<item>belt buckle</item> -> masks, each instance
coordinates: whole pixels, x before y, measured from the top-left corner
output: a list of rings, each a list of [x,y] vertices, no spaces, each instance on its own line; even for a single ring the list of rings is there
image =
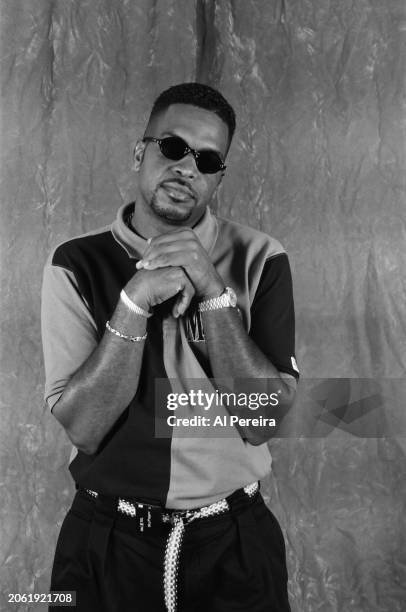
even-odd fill
[[[174,527],[181,522],[185,524],[189,523],[193,519],[195,512],[191,510],[180,510],[178,511],[171,512],[166,515],[165,522],[169,522],[173,528]]]

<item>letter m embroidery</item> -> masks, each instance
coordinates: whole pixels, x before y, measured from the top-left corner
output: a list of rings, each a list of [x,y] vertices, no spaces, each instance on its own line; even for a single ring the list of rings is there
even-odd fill
[[[205,340],[203,325],[200,313],[196,307],[186,318],[186,332],[187,338],[189,342],[199,342]]]

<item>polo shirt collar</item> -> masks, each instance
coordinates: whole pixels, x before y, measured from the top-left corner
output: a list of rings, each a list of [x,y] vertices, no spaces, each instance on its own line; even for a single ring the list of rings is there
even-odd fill
[[[147,247],[147,240],[139,235],[128,227],[126,221],[135,203],[125,204],[119,208],[116,218],[111,227],[112,233],[115,239],[125,250],[131,258],[140,259]],[[203,246],[208,253],[210,253],[216,241],[218,233],[218,227],[216,218],[207,206],[205,213],[199,221],[193,228]]]

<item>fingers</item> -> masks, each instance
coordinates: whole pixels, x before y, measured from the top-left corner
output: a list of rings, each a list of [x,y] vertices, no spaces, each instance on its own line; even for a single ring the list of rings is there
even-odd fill
[[[147,310],[172,298],[179,294],[179,299],[176,300],[176,305],[181,306],[180,313],[176,310],[177,315],[184,313],[190,302],[195,292],[194,288],[182,267],[166,267],[154,270],[140,270],[135,274],[126,286],[126,293],[132,300],[146,310]]]
[[[148,245],[155,245],[173,242],[174,241],[180,241],[188,239],[197,240],[195,241],[200,242],[196,234],[192,228],[179,228],[173,231],[162,234],[154,237],[147,239]]]
[[[137,265],[137,269],[144,267],[144,263],[151,260],[160,255],[167,252],[171,252],[179,250],[194,251],[204,250],[198,238],[191,228],[183,228],[175,231],[158,236],[148,240],[148,245],[143,254],[142,260]]]
[[[194,231],[190,228],[181,228],[149,239],[141,260],[136,263],[137,270],[154,271],[173,268],[183,268],[193,286],[195,292],[197,296],[213,295],[222,290],[224,284],[213,264],[208,253],[202,245]],[[176,313],[179,306],[182,315],[190,301],[186,289],[186,294],[182,296],[176,304]]]
[[[170,260],[165,258],[176,252],[184,252],[186,260],[190,257],[193,259],[198,260],[199,254],[202,256],[206,254],[202,247],[197,243],[193,241],[175,241],[177,242],[166,243],[158,245],[151,245],[145,252],[142,259],[136,264],[137,269],[145,268],[152,269],[155,267],[161,267],[164,265],[179,265],[165,262]]]
[[[179,294],[179,300],[175,301],[178,306],[181,300],[182,304],[181,312],[176,312],[177,315],[184,313],[190,302],[195,292],[194,288],[184,270],[180,267],[168,267],[145,273],[153,280],[153,284],[157,297],[160,302],[164,301]]]
[[[172,312],[173,316],[176,318],[183,315],[186,311],[195,293],[194,287],[185,274],[182,283],[181,287],[179,291],[179,296],[176,302],[173,307]]]
[[[186,268],[194,262],[197,262],[199,258],[199,253],[194,250],[189,251],[187,250],[176,250],[175,246],[162,253],[151,256],[147,259],[140,260],[136,265],[137,269],[153,270],[159,268],[173,266],[181,266]]]

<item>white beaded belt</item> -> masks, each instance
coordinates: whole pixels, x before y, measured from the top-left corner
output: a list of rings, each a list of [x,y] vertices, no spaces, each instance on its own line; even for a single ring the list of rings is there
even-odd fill
[[[162,510],[162,521],[171,524],[172,528],[167,539],[164,560],[164,578],[163,580],[165,604],[168,612],[176,612],[177,604],[177,579],[181,547],[186,525],[197,519],[210,517],[222,514],[229,511],[230,507],[228,502],[225,498],[207,506],[193,510],[168,511]],[[148,504],[135,504],[120,498],[118,500],[117,511],[131,517],[136,517],[138,508],[148,508]],[[258,481],[246,486],[243,490],[249,497],[253,497],[259,489]],[[86,488],[86,492],[93,497],[98,498],[98,493]],[[150,526],[147,521],[145,525],[146,529]],[[143,531],[144,527],[139,530]]]

